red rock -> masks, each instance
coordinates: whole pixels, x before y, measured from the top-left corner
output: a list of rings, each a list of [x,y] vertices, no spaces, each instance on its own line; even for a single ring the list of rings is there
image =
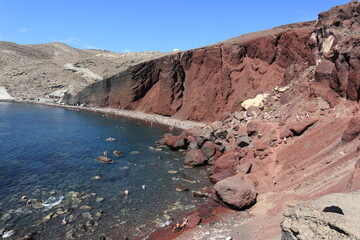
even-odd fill
[[[287,138],[293,136],[293,133],[288,129],[283,129],[280,133],[279,135],[280,139],[284,139],[285,137]]]
[[[166,139],[166,145],[172,149],[178,150],[179,149],[186,149],[186,148],[188,144],[187,137],[185,136],[167,136]]]
[[[243,164],[236,166],[235,170],[236,172],[236,173],[245,175],[246,174],[250,173],[251,172],[252,164],[250,163],[243,163]]]
[[[257,193],[254,185],[248,178],[244,178],[242,174],[238,174],[232,177],[229,177],[215,184],[214,188],[218,197],[227,205],[234,209],[238,210],[242,210],[251,207],[256,201]]]
[[[257,120],[253,120],[248,123],[247,122],[246,130],[248,135],[251,136],[256,135],[258,134],[260,130],[261,122]]]
[[[318,120],[317,118],[309,118],[311,119],[301,120],[290,127],[291,132],[293,132],[295,136],[298,136],[302,134],[310,127],[315,124]]]
[[[188,135],[187,137],[187,141],[190,142],[196,141],[195,137],[191,136],[193,135]]]
[[[319,19],[315,27],[315,36],[317,40],[316,44],[319,50],[314,56],[321,61],[316,68],[315,77],[316,81],[327,81],[332,89],[342,97],[355,101],[359,101],[360,97],[360,83],[359,79],[360,65],[359,61],[360,55],[360,49],[358,43],[358,35],[355,34],[360,30],[359,17],[359,1],[352,1],[345,5],[335,7],[325,12],[319,14]]]
[[[232,150],[227,152],[217,159],[214,165],[214,173],[225,172],[223,171],[233,172],[236,165],[237,165],[238,161],[239,158],[237,153],[236,152]]]
[[[191,215],[187,216],[188,222],[186,226],[188,228],[193,228],[197,226],[201,221],[202,220],[200,216],[200,213],[196,211],[197,212],[192,213]]]
[[[336,81],[337,79],[336,71],[334,63],[328,60],[324,60],[318,64],[315,71],[315,80],[318,81],[324,81],[328,82],[332,81]]]
[[[210,182],[214,184],[220,181],[225,179],[226,178],[233,176],[234,175],[229,172],[225,171],[226,172],[221,172],[214,174],[210,175]]]
[[[201,149],[201,150],[203,153],[205,157],[209,159],[210,158],[215,154],[216,148],[215,144],[213,142],[209,141],[207,142],[205,142]]]
[[[355,116],[357,117],[353,117],[349,122],[348,126],[344,132],[342,138],[343,141],[345,142],[349,142],[353,140],[359,136],[360,132],[360,116]]]
[[[262,140],[258,139],[254,142],[255,150],[258,151],[263,151],[267,149],[269,145],[268,143]]]
[[[103,81],[98,82],[88,87],[83,91],[75,96],[69,96],[69,103],[84,102],[90,104],[135,110],[197,121],[207,121],[211,122],[237,109],[241,102],[260,93],[287,81],[303,75],[301,69],[305,69],[312,64],[311,51],[307,44],[309,40],[309,35],[313,30],[312,23],[287,26],[283,26],[279,28],[246,35],[246,37],[238,37],[226,42],[192,50],[185,51],[180,54],[171,54],[161,58],[139,64]],[[294,69],[295,65],[297,71],[289,71],[288,68]]]
[[[195,128],[188,129],[186,130],[187,134],[192,136],[196,139],[199,135],[200,137],[201,129],[200,127],[193,127]]]
[[[193,166],[203,165],[207,159],[204,155],[202,151],[199,149],[190,149],[187,153],[184,161],[186,165]]]

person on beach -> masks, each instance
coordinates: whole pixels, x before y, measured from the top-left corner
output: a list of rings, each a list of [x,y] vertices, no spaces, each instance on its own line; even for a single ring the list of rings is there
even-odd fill
[[[108,151],[104,151],[103,154],[104,157],[108,157]]]
[[[181,224],[177,222],[174,228],[173,227],[173,232],[179,231],[180,230],[186,226],[188,222],[188,219],[186,218],[184,218],[182,223]]]

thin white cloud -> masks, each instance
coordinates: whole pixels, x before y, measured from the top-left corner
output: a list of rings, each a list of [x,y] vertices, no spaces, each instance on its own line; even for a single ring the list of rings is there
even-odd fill
[[[133,52],[129,49],[123,49],[122,51],[126,53],[130,53]]]
[[[77,39],[72,37],[68,37],[64,39],[61,39],[55,40],[56,42],[69,43],[69,44],[72,43],[76,43],[77,41]]]
[[[22,28],[21,27],[20,32],[24,33],[29,31],[29,29],[27,28]]]

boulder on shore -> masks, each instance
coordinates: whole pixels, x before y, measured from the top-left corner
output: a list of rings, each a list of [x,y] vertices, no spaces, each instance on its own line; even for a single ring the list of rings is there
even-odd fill
[[[232,208],[237,210],[241,210],[249,208],[256,203],[257,193],[254,185],[249,179],[245,177],[241,174],[238,174],[232,177],[229,177],[216,183],[214,187],[216,191],[217,196],[227,205]]]
[[[192,166],[196,166],[203,165],[207,159],[206,157],[200,149],[190,149],[187,153],[185,159],[185,165]]]
[[[188,142],[187,137],[185,136],[176,136],[168,135],[165,137],[166,143],[166,145],[170,148],[174,150],[185,149],[187,148]]]
[[[202,147],[201,150],[206,158],[210,158],[215,154],[216,148],[215,144],[212,142],[211,141],[207,141]]]

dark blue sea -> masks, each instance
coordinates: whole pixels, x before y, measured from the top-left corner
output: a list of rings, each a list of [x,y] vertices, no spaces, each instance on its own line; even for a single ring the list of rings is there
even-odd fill
[[[180,212],[192,210],[205,200],[192,197],[191,190],[199,190],[207,185],[206,176],[206,169],[189,169],[183,167],[183,156],[166,148],[159,149],[155,142],[170,130],[160,126],[152,126],[122,118],[111,118],[87,112],[45,106],[2,102],[0,106],[0,234],[7,239],[20,239],[24,237],[31,239],[98,239],[103,236],[119,239],[125,237],[141,239],[157,228],[176,221]],[[94,161],[97,156],[102,155],[105,150],[114,161],[111,165]],[[179,192],[174,189],[178,183],[185,184],[191,189],[187,192]],[[191,176],[193,183],[181,181],[183,174]],[[112,153],[116,150],[123,151],[123,156],[117,157]],[[113,137],[117,141],[105,141],[109,137]],[[129,191],[128,195],[123,194],[125,190]]]

